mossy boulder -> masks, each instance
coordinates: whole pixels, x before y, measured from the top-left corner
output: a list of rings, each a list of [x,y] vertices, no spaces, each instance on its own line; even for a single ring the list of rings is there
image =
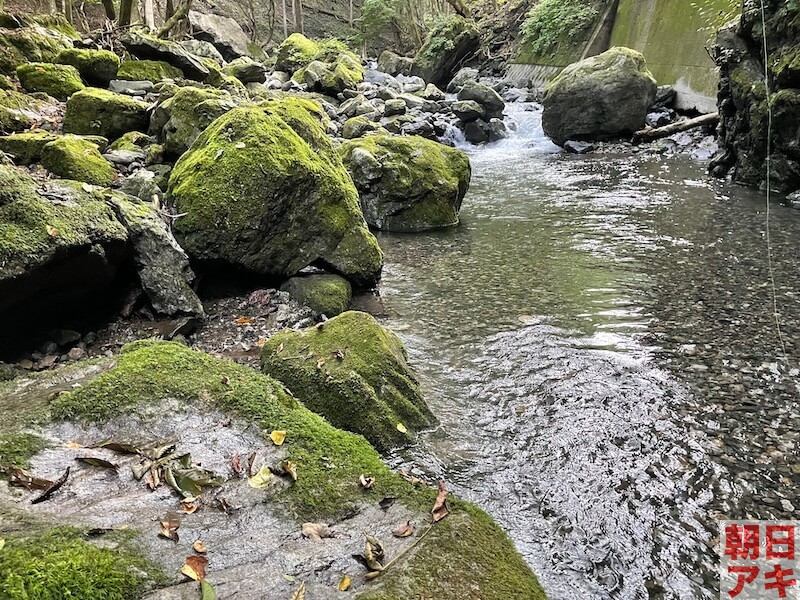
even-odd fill
[[[215,120],[238,105],[230,94],[222,90],[207,88],[203,89],[187,86],[180,89],[156,108],[151,123],[151,131],[158,133],[165,144],[165,151],[172,156],[180,156],[189,149],[201,133]],[[158,121],[163,122],[160,126]]]
[[[13,74],[18,66],[31,62],[53,62],[61,51],[72,47],[72,43],[69,38],[55,31],[45,29],[38,26],[15,29],[6,29],[0,28],[0,72]]]
[[[293,33],[282,42],[278,48],[275,64],[275,70],[286,72],[292,74],[302,67],[306,66],[314,60],[318,55],[320,51],[320,46],[315,42],[298,33]]]
[[[148,104],[124,95],[96,88],[87,88],[72,95],[68,101],[63,126],[64,133],[87,134],[96,134],[113,140],[130,131],[146,131],[149,123]]]
[[[413,59],[401,56],[389,50],[384,50],[380,55],[378,59],[378,69],[393,76],[402,75],[410,75],[413,65]]]
[[[261,63],[255,61],[248,57],[240,57],[233,61],[223,68],[224,73],[234,77],[243,83],[264,83],[266,80],[266,67]]]
[[[0,133],[9,133],[20,132],[30,128],[37,122],[47,121],[51,117],[56,116],[58,109],[53,103],[13,90],[0,90]]]
[[[16,68],[17,77],[25,90],[29,92],[43,92],[59,100],[67,100],[72,94],[85,88],[77,69],[70,65],[46,63],[27,63]]]
[[[149,81],[156,83],[166,79],[183,79],[183,72],[177,68],[164,61],[144,60],[125,60],[119,66],[116,76],[117,79],[129,81]]]
[[[41,159],[42,151],[47,144],[59,138],[55,133],[39,130],[31,132],[23,133],[17,133],[6,136],[0,136],[0,151],[11,155],[15,164],[20,165],[27,165],[38,162]]]
[[[422,46],[414,59],[412,74],[422,77],[426,82],[433,83],[439,86],[446,86],[466,57],[477,49],[479,44],[479,32],[474,22],[458,15],[451,15],[439,21],[431,30]]]
[[[342,130],[342,138],[349,139],[359,138],[370,133],[379,132],[387,132],[379,123],[372,121],[367,116],[359,115],[348,119],[344,124]]]
[[[24,28],[43,29],[53,35],[57,34],[71,41],[81,40],[81,36],[68,20],[64,14],[55,13],[35,14],[31,14],[19,12],[15,14],[0,12],[0,27],[12,29]]]
[[[108,161],[104,159],[98,150],[97,146],[89,141],[73,136],[63,136],[45,145],[42,151],[41,162],[44,167],[57,176],[67,179],[84,182],[100,186],[108,186],[113,183],[116,176],[116,172]]]
[[[647,68],[644,56],[635,50],[621,47],[615,47],[599,55],[582,60],[567,67],[547,85],[542,101],[543,107],[542,124],[544,131],[555,143],[562,145],[569,140],[594,140],[625,136],[644,127],[647,111],[655,99],[657,83]]]
[[[339,148],[339,152],[359,191],[364,216],[371,227],[387,231],[414,232],[457,225],[460,206],[469,186],[471,171],[469,159],[464,152],[417,136],[373,135],[346,142]]]
[[[374,237],[369,233],[358,206],[357,192],[325,132],[324,122],[327,118],[315,102],[297,98],[288,98],[233,110],[214,121],[199,137],[177,163],[170,177],[168,196],[178,212],[187,214],[174,222],[176,237],[189,254],[199,260],[227,263],[261,274],[291,276],[312,263],[318,263],[345,276],[357,285],[370,285],[378,279],[382,265],[382,254]]]
[[[73,48],[69,48],[60,52],[56,57],[55,62],[75,67],[85,81],[95,85],[106,86],[112,80],[116,78],[120,62],[119,57],[111,51]]]
[[[135,152],[140,152],[148,146],[152,144],[153,140],[147,134],[136,131],[132,131],[123,135],[115,141],[109,146],[109,150]]]
[[[35,314],[37,309],[92,295],[109,284],[128,255],[127,232],[101,194],[86,192],[77,181],[51,181],[42,186],[23,171],[10,167],[0,166],[0,311],[8,323],[14,323],[8,311],[13,310]]]
[[[346,311],[352,298],[352,289],[350,284],[346,279],[334,274],[310,274],[291,278],[281,286],[282,290],[289,292],[294,299],[310,308],[317,313],[330,317],[336,316]]]
[[[387,450],[413,441],[415,432],[433,424],[435,420],[423,398],[417,381],[408,364],[405,348],[397,336],[380,326],[371,315],[351,310],[305,331],[289,331],[273,336],[262,349],[262,365],[264,372],[281,381],[310,409],[324,416],[335,426],[364,435],[378,450]]]
[[[134,56],[141,59],[166,62],[180,70],[186,78],[198,81],[204,81],[209,75],[209,71],[201,59],[193,55],[176,42],[159,38],[143,29],[136,28],[126,31],[121,37],[121,41],[127,50]]]

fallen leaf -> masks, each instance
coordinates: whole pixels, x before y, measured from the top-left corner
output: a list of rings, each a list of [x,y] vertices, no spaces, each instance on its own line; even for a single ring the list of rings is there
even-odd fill
[[[396,429],[400,432],[404,434],[408,433],[408,431],[406,427],[405,427],[403,423],[399,423],[396,425]]]
[[[340,581],[338,585],[339,592],[340,591],[347,591],[349,588],[351,584],[351,578],[347,575],[345,574]]]
[[[379,503],[380,508],[384,509],[382,510],[387,510],[395,503],[396,499],[395,497],[384,497]]]
[[[95,457],[87,456],[80,456],[75,459],[76,460],[93,466],[115,470],[119,467],[115,464],[103,459]]]
[[[177,520],[171,519],[170,520],[162,521],[160,523],[160,527],[159,536],[160,536],[173,541],[177,543],[179,540],[179,536],[177,531],[181,523]]]
[[[276,350],[277,353],[281,353],[282,352],[284,348],[284,344],[282,343],[280,343]]]
[[[341,349],[337,349],[332,352],[332,355],[337,359],[341,361],[344,360],[349,350],[350,349],[346,348],[342,350]]]
[[[255,489],[260,489],[268,486],[274,477],[274,476],[269,467],[263,466],[256,474],[248,479],[248,484]]]
[[[361,484],[364,489],[369,489],[373,487],[374,483],[374,478],[370,477],[365,477],[362,473],[359,478],[359,480]]]
[[[196,497],[190,497],[181,499],[181,505],[182,509],[185,514],[192,514],[197,511],[200,507],[200,503]]]
[[[130,454],[137,454],[140,452],[138,448],[131,444],[115,442],[108,438],[107,440],[88,446],[90,448],[103,448],[121,453]]]
[[[193,555],[186,557],[184,566],[181,569],[181,573],[190,578],[196,581],[204,580],[206,575],[206,567],[208,563],[208,559],[203,556]]]
[[[260,348],[263,347],[267,340],[266,338],[260,338],[256,341],[255,345]]]
[[[414,527],[409,520],[405,523],[395,528],[392,532],[394,536],[399,538],[403,538],[411,536],[414,532]]]
[[[66,444],[65,443],[65,447],[75,449],[83,448],[84,447],[80,444],[76,442],[70,442]]]
[[[201,600],[216,600],[217,598],[215,590],[212,585],[205,580],[200,580],[201,590]]]
[[[204,554],[207,552],[207,548],[201,540],[197,540],[193,543],[193,547],[192,545],[194,551],[200,554]]]
[[[316,368],[317,370],[321,370],[323,366],[324,366],[326,362],[324,358],[320,358],[317,362],[316,364]]]
[[[297,481],[298,477],[297,470],[297,465],[291,461],[285,460],[281,462],[280,467],[294,480],[292,481]]]
[[[248,458],[248,476],[251,477],[255,475],[256,471],[254,467],[257,454],[256,452],[252,452]]]
[[[287,581],[289,582],[293,582],[296,581],[296,577],[293,576],[288,574],[283,574],[283,578]]]
[[[268,290],[261,289],[253,291],[248,297],[248,302],[253,305],[262,306],[269,304],[271,296]]]
[[[328,525],[321,523],[312,523],[308,522],[301,525],[301,531],[302,535],[314,541],[319,541],[324,538],[332,538],[333,534]]]
[[[432,510],[432,518],[434,522],[438,522],[449,514],[446,502],[448,492],[445,488],[444,482],[439,480],[438,494]]]
[[[291,600],[305,600],[305,583],[301,582],[300,586],[291,597]]]
[[[0,551],[4,548],[5,544],[5,539],[1,538],[0,539]]]
[[[240,317],[235,319],[235,323],[240,325],[247,324],[251,324],[253,323],[253,319],[249,317]]]
[[[286,436],[286,431],[278,430],[273,430],[269,436],[270,438],[276,446],[280,446],[284,443]]]
[[[240,149],[242,149],[246,147],[246,145],[245,143],[240,141],[235,144],[235,148]]]
[[[381,542],[372,536],[365,534],[366,539],[364,557],[367,567],[374,571],[382,571],[384,568],[381,563],[384,557],[384,551]]]
[[[244,475],[244,469],[241,464],[241,457],[238,452],[234,454],[232,461],[232,470],[236,476],[241,477]]]
[[[59,231],[54,227],[49,225],[48,225],[46,229],[49,236],[54,237],[59,237],[60,235]]]
[[[70,472],[70,467],[67,467],[63,475],[50,486],[42,492],[42,494],[32,500],[30,504],[37,504],[47,500],[66,483]]]
[[[23,487],[29,490],[45,490],[49,488],[53,485],[53,481],[37,477],[25,470],[17,467],[11,467],[6,472],[9,477],[9,483],[14,486]]]
[[[367,580],[371,580],[376,578],[377,577],[381,574],[381,571],[371,571],[365,575],[365,579]]]

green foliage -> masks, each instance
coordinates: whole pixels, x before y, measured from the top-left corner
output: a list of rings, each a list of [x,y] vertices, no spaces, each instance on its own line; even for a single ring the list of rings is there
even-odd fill
[[[530,45],[533,52],[539,54],[550,50],[561,40],[572,40],[589,28],[600,13],[591,0],[541,0],[529,13],[522,27],[522,32],[525,39]]]
[[[397,16],[398,4],[398,0],[364,0],[361,15],[361,41],[366,41],[374,39],[381,35],[386,29],[390,22]]]
[[[142,559],[124,550],[101,548],[84,541],[84,536],[77,530],[61,526],[43,535],[8,539],[0,555],[0,597],[16,600],[59,600],[69,598],[85,600],[129,600],[141,597],[145,587],[141,569],[155,571],[154,567]]]

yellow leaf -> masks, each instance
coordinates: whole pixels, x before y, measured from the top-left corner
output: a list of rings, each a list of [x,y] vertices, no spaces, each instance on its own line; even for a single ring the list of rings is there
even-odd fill
[[[54,227],[48,224],[47,228],[47,232],[49,236],[54,237],[59,237],[60,235],[59,231]]]
[[[348,575],[344,575],[340,581],[338,585],[339,592],[340,591],[347,591],[349,588],[351,584],[351,579]]]
[[[273,474],[267,466],[263,466],[254,476],[248,479],[248,484],[252,487],[256,489],[260,489],[268,486],[271,480],[274,476]]]
[[[181,573],[190,578],[196,581],[200,581],[205,579],[206,574],[205,570],[208,563],[208,559],[202,556],[191,555],[185,559],[185,563],[181,569]]]
[[[281,466],[291,477],[295,482],[298,478],[297,469],[297,465],[290,461],[282,461]]]
[[[83,446],[76,442],[70,442],[66,444],[65,443],[65,447],[74,449],[83,448]]]
[[[280,430],[273,430],[270,435],[270,438],[276,446],[280,446],[284,443],[286,436],[286,431]]]
[[[193,550],[196,552],[200,554],[204,554],[207,552],[207,548],[201,540],[198,540],[194,542],[193,546]]]
[[[406,434],[408,431],[406,427],[405,427],[403,423],[398,423],[396,427],[398,431],[399,431],[404,434]]]
[[[235,318],[235,323],[240,325],[245,324],[249,324],[253,323],[253,319],[249,317],[240,317],[236,319]]]

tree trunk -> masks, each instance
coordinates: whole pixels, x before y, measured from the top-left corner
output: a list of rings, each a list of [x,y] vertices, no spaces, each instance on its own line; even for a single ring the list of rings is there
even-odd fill
[[[292,20],[293,32],[297,32],[297,1],[299,0],[292,0]]]
[[[283,25],[283,29],[284,39],[288,37],[288,30],[287,9],[286,0],[282,0],[282,9]]]
[[[118,25],[121,27],[126,27],[131,24],[131,20],[134,0],[120,0],[120,8],[118,20]]]
[[[109,20],[114,21],[116,20],[116,11],[113,0],[102,0],[106,15]]]
[[[463,17],[468,17],[468,11],[464,5],[462,0],[447,0],[448,4],[455,10],[457,14]]]
[[[352,27],[354,22],[354,0],[350,0],[349,3],[349,23],[350,27]],[[0,7],[2,7],[2,0],[0,0]]]
[[[299,29],[300,33],[304,35],[304,18],[302,0],[296,0],[299,10],[298,18],[299,24]]]
[[[144,20],[145,25],[149,30],[153,30],[155,27],[154,4],[153,0],[143,0],[143,4]]]
[[[164,24],[157,32],[157,37],[162,39],[167,37],[171,30],[181,21],[187,16],[192,4],[192,0],[186,0],[181,6]]]
[[[680,132],[702,126],[707,126],[716,125],[719,121],[719,113],[711,113],[694,118],[676,122],[666,126],[658,128],[647,128],[636,132],[631,140],[635,144],[645,141],[650,141],[662,138]]]
[[[175,11],[174,4],[173,0],[166,0],[165,17],[165,22],[171,18],[174,15]]]

